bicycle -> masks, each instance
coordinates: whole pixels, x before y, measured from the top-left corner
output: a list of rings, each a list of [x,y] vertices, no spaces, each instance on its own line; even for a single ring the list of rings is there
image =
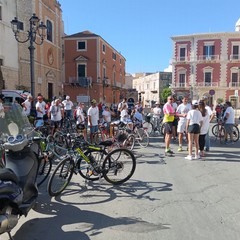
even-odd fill
[[[149,136],[146,128],[141,125],[143,124],[136,124],[134,127],[133,132],[134,138],[135,136],[135,141],[142,147],[147,147],[149,144]]]
[[[47,189],[50,196],[57,196],[63,192],[70,182],[73,175],[79,173],[84,179],[93,181],[98,179],[102,177],[108,182],[114,185],[118,185],[123,183],[127,181],[134,174],[136,166],[136,158],[130,150],[122,148],[116,149],[107,154],[106,147],[110,146],[111,142],[107,141],[102,143],[102,145],[96,146],[90,144],[86,142],[76,142],[74,149],[75,154],[71,154],[65,157],[57,166],[53,172],[49,180]],[[127,170],[127,173],[124,172]]]
[[[145,122],[144,120],[142,124],[143,126],[147,131],[149,135],[152,134],[154,127],[152,122],[151,121],[151,116],[150,115],[146,115],[145,118]]]

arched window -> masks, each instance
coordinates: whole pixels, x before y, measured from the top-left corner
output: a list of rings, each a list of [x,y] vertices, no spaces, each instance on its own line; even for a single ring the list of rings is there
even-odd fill
[[[51,21],[47,20],[46,22],[47,30],[47,40],[51,41],[52,43],[52,34],[53,36],[52,31],[52,25]]]

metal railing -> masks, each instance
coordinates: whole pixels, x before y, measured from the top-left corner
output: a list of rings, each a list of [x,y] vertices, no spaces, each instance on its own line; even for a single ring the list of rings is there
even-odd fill
[[[75,85],[79,86],[80,87],[87,87],[91,85],[91,78],[87,77],[69,77],[69,83]]]
[[[218,55],[199,55],[198,58],[199,61],[213,61],[221,59],[220,58],[220,56]]]

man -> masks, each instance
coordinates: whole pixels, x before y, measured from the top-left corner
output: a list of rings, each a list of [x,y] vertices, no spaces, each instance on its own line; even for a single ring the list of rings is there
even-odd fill
[[[182,146],[183,138],[184,132],[185,134],[187,139],[186,126],[187,120],[186,118],[187,114],[192,108],[191,104],[188,103],[188,97],[186,96],[184,96],[182,100],[182,103],[177,107],[176,114],[179,118],[177,129],[179,141],[179,145],[178,152],[183,151]]]
[[[87,140],[87,134],[85,124],[84,108],[84,104],[85,103],[81,102],[75,111],[76,111],[76,119],[77,129],[82,131],[83,135],[85,140]]]
[[[153,114],[154,132],[155,131],[157,131],[157,129],[160,133],[160,122],[162,110],[161,110],[159,102],[156,102],[155,105],[155,107],[151,109],[151,111]]]
[[[88,114],[87,112],[88,118],[88,125],[90,128],[90,140],[91,144],[93,142],[93,138],[94,134],[98,131],[99,115],[99,111],[96,100],[94,99],[93,98],[91,102],[91,106],[88,110]]]
[[[43,126],[44,123],[43,118],[44,114],[45,116],[45,108],[46,104],[43,100],[43,96],[42,95],[38,95],[37,100],[38,100],[36,104],[36,108],[37,116],[36,121],[37,119],[36,126],[37,127]]]
[[[165,128],[165,153],[167,153],[172,154],[173,152],[170,148],[170,143],[172,136],[172,130],[175,113],[174,108],[172,106],[173,98],[172,96],[168,96],[167,101],[164,106],[163,108],[164,118],[164,123],[166,123]]]
[[[72,117],[72,111],[73,103],[70,99],[70,96],[66,96],[66,99],[63,101],[62,102],[64,108],[65,116],[65,117],[70,118]]]
[[[55,133],[58,128],[60,128],[61,124],[61,120],[64,116],[64,112],[61,107],[60,104],[60,99],[55,99],[54,104],[50,106],[50,108],[48,112],[48,118],[51,119],[52,132],[52,136]]]
[[[205,96],[203,96],[201,100],[204,101],[205,104],[205,108],[208,112],[209,117],[210,115],[210,122],[212,121],[215,115],[214,114],[212,110],[207,104],[207,99],[209,99]],[[209,131],[208,131],[205,137],[205,150],[206,152],[210,151],[210,142]]]
[[[127,111],[128,109],[127,98],[125,98],[122,100],[123,101],[119,103],[118,106],[118,112],[119,116],[120,116],[122,109],[123,111],[124,106],[126,106]]]
[[[233,126],[235,122],[234,115],[235,117],[234,110],[232,107],[231,102],[227,101],[226,100],[225,107],[226,105],[226,110],[225,110],[223,118],[224,122],[225,134],[225,143],[228,144],[233,144]],[[230,135],[230,139],[229,143],[227,140],[229,134]]]
[[[31,103],[33,99],[31,95],[30,94],[26,97],[28,98],[21,104],[23,108],[23,113],[27,116],[31,115],[30,114],[31,108]]]

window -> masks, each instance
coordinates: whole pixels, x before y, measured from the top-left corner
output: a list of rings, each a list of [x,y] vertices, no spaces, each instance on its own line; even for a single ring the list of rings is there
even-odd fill
[[[215,53],[215,46],[213,45],[205,45],[203,51],[204,59],[209,60],[210,60],[214,57]]]
[[[86,50],[86,41],[78,41],[77,44],[77,49],[80,50]]]
[[[205,72],[204,74],[205,86],[211,86],[212,73],[210,72]]]
[[[239,59],[239,46],[233,46],[232,53],[232,59]]]
[[[78,78],[82,77],[86,77],[86,68],[85,64],[79,64],[78,67]]]
[[[112,59],[115,60],[116,60],[116,53],[112,53]]]
[[[104,54],[106,51],[106,47],[104,43],[102,46],[102,50]]]
[[[179,87],[184,87],[185,85],[185,80],[186,76],[185,73],[180,73],[179,76]]]
[[[186,55],[186,48],[182,48],[181,46],[180,51],[180,56],[179,54],[180,58],[180,61],[185,61]]]
[[[232,87],[238,87],[238,73],[234,72],[232,74]]]
[[[52,42],[53,38],[53,34],[52,30],[53,32],[52,25],[51,21],[47,20],[46,22],[47,32],[47,40],[48,40]]]

